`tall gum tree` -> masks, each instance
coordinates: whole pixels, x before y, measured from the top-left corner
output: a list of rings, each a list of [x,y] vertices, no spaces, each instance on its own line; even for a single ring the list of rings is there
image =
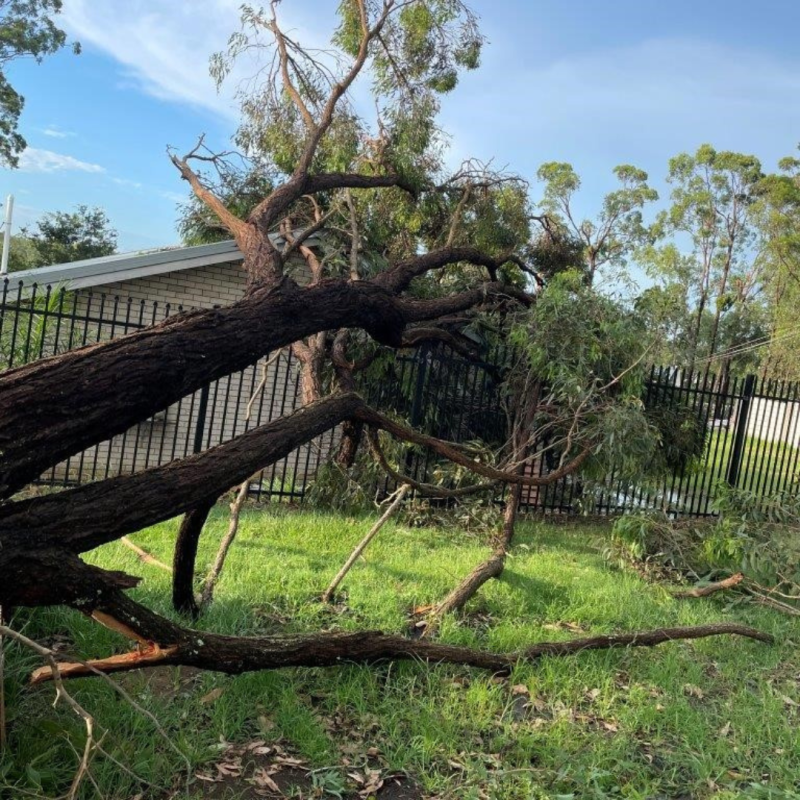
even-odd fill
[[[670,236],[678,240],[644,253],[644,261],[652,273],[683,282],[688,286],[688,300],[693,317],[688,333],[687,367],[693,369],[699,358],[712,359],[719,350],[721,325],[726,313],[743,309],[759,289],[760,274],[754,218],[758,188],[763,177],[760,162],[753,156],[727,151],[718,151],[709,145],[702,145],[694,154],[682,153],[669,161],[668,181],[672,184],[671,206],[660,214],[655,226],[657,237]],[[723,362],[722,372],[726,371],[727,362]],[[678,247],[688,252],[679,254]]]
[[[644,223],[642,209],[659,198],[657,192],[649,186],[647,172],[629,165],[619,165],[613,171],[621,186],[605,196],[595,220],[578,218],[575,206],[575,195],[581,187],[580,177],[569,163],[549,162],[541,165],[536,176],[544,185],[543,197],[539,204],[544,216],[535,217],[544,231],[557,239],[571,239],[580,249],[581,263],[571,264],[573,268],[583,267],[588,285],[594,284],[598,271],[606,267],[617,270],[617,274],[606,276],[613,280],[625,266],[631,253],[645,242],[649,232]]]

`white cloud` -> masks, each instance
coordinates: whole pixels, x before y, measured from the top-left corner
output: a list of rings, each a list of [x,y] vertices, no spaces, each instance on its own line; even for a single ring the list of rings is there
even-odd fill
[[[254,60],[245,60],[218,93],[209,73],[209,59],[212,54],[225,49],[229,37],[239,26],[241,0],[169,0],[125,0],[65,0],[62,18],[67,28],[84,44],[98,48],[123,66],[124,87],[132,85],[158,99],[187,104],[219,114],[232,121],[239,117],[234,96],[239,80],[254,75],[257,65]],[[287,24],[295,36],[312,45],[324,44],[320,17],[330,12],[295,4],[290,8],[280,8],[281,18],[293,14]]]
[[[62,171],[77,171],[89,173],[105,173],[105,168],[100,165],[83,161],[68,155],[58,153],[48,150],[28,147],[21,155],[19,161],[19,169],[24,172],[52,173]]]
[[[176,0],[165,4],[162,0],[128,0],[124,3],[114,0],[68,0],[64,3],[63,16],[64,22],[80,41],[103,51],[123,66],[125,77],[144,92],[163,100],[185,103],[231,117],[235,114],[230,96],[219,96],[208,71],[208,59],[212,53],[223,48],[238,18],[238,0],[205,0],[201,3]]]
[[[40,130],[46,136],[53,138],[63,139],[72,137],[76,135],[74,132],[62,130],[59,126],[51,125]]]
[[[453,132],[457,149],[464,155],[494,156],[531,176],[535,166],[546,160],[566,160],[586,164],[607,163],[609,172],[605,180],[607,189],[612,164],[635,162],[655,173],[666,173],[666,158],[708,141],[718,148],[754,152],[766,160],[791,152],[800,137],[800,107],[789,99],[800,94],[800,62],[696,39],[654,39],[623,47],[595,49],[545,63],[519,50],[518,41],[497,42],[487,51],[484,68],[463,84],[445,104],[444,126]],[[487,123],[476,122],[476,109],[480,109],[480,118]]]
[[[175,203],[184,203],[188,201],[189,195],[167,190],[161,190],[158,192],[163,198]]]
[[[137,181],[132,180],[123,178],[112,177],[111,181],[120,186],[128,188],[137,189],[142,189],[143,184]]]

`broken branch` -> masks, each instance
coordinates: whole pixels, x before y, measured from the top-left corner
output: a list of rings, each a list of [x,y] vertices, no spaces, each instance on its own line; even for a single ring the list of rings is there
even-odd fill
[[[737,573],[721,581],[691,588],[692,589],[676,591],[672,593],[673,597],[678,598],[694,598],[705,597],[721,591],[735,587],[744,579],[743,573]]]
[[[395,493],[392,502],[384,513],[353,551],[350,556],[322,595],[322,601],[326,603],[330,601],[341,582],[368,545],[386,523],[397,510],[411,487],[407,484],[403,484]]]

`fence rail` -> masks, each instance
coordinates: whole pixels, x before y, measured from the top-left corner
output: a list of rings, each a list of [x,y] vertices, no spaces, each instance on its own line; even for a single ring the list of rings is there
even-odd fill
[[[522,503],[529,510],[557,513],[619,514],[626,511],[657,508],[674,515],[703,516],[713,514],[714,491],[720,480],[763,496],[794,487],[800,465],[800,385],[749,377],[729,379],[701,371],[695,373],[654,366],[646,379],[643,403],[681,411],[683,425],[694,424],[702,431],[703,444],[701,457],[688,460],[661,480],[623,481],[611,471],[604,479],[591,481],[579,474],[524,492]],[[99,444],[50,469],[38,482],[54,486],[72,485],[134,472],[197,453],[292,411],[299,406],[299,367],[288,349],[272,360],[265,359],[245,370],[215,381],[113,439]],[[503,350],[487,354],[484,361],[468,361],[442,344],[396,354],[383,364],[380,379],[363,388],[370,403],[397,411],[425,432],[451,441],[480,441],[499,446],[505,440],[506,420],[497,364],[506,363],[511,354]],[[136,331],[184,309],[179,306],[55,288],[14,284],[13,278],[4,280],[0,297],[0,370]],[[337,444],[338,431],[333,429],[253,478],[250,492],[259,499],[280,498],[302,501],[318,469]],[[408,451],[405,469],[418,480],[430,480],[437,465],[428,452]],[[533,467],[534,474],[544,475],[552,465],[543,457]],[[263,389],[251,404],[256,388],[263,381]]]

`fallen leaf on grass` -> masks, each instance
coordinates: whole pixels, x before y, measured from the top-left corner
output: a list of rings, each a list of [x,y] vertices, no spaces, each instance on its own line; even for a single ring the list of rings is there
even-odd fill
[[[566,621],[559,621],[555,623],[546,623],[541,626],[545,629],[558,631],[561,630],[566,630],[575,633],[585,632],[586,628],[578,623]]]
[[[230,762],[224,762],[216,764],[216,768],[222,777],[226,778],[233,777],[240,777],[242,773],[241,759]]]
[[[218,687],[213,689],[205,695],[199,701],[201,705],[207,705],[212,703],[221,697],[224,691],[222,687]]]
[[[273,780],[271,776],[275,772],[269,772],[264,768],[258,768],[255,772],[252,778],[248,782],[252,783],[260,788],[266,788],[276,793],[280,793],[280,788],[277,783]]]
[[[275,762],[286,766],[299,767],[305,764],[304,760],[288,756],[279,755],[275,757]]]

